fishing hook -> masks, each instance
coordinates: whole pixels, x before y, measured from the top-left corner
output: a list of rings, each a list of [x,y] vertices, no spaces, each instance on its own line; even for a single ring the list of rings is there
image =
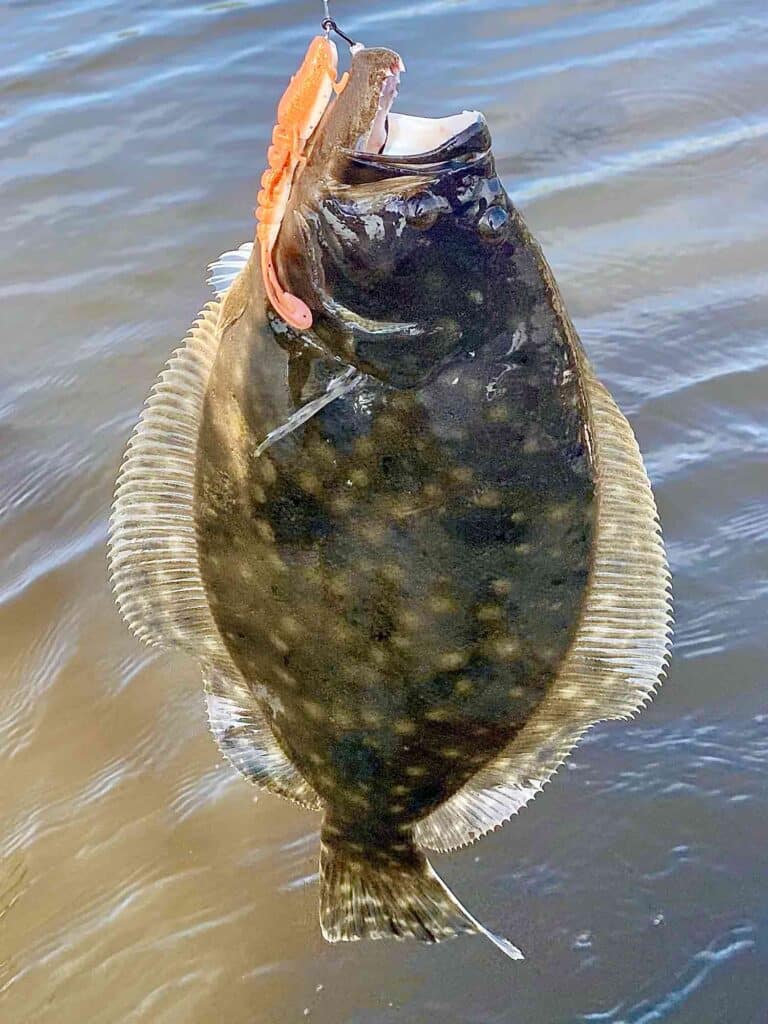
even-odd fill
[[[332,31],[347,42],[350,47],[360,46],[345,33],[341,30],[335,21],[330,17],[329,0],[323,0],[326,16],[322,23],[322,27],[326,34]]]

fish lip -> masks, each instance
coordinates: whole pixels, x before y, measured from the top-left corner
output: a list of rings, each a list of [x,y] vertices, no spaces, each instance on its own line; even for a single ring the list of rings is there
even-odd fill
[[[390,114],[394,114],[393,107],[398,96],[402,73],[406,70],[401,57],[397,55],[397,60],[392,63],[390,73],[385,79],[380,90],[379,106],[369,133],[352,149],[342,148],[341,152],[349,160],[355,161],[361,165],[374,164],[381,171],[391,166],[395,176],[405,168],[410,169],[417,165],[422,168],[426,165],[434,169],[453,166],[457,158],[477,151],[484,155],[491,149],[490,131],[484,115],[478,111],[463,111],[463,115],[475,114],[475,119],[464,128],[446,139],[437,146],[427,150],[394,154],[385,152],[390,136]],[[436,125],[440,119],[424,118],[424,122],[433,120]],[[481,137],[484,145],[476,146]]]
[[[355,151],[377,153],[382,151],[386,145],[388,134],[389,115],[399,92],[401,73],[405,72],[405,65],[401,57],[397,54],[397,60],[392,62],[389,74],[384,78],[379,95],[379,105],[367,136],[359,141]]]
[[[492,141],[487,119],[478,111],[476,120],[464,129],[431,150],[410,154],[399,154],[375,153],[357,149],[342,149],[341,153],[350,170],[355,169],[360,172],[373,174],[378,179],[395,178],[405,176],[421,175],[438,176],[472,164],[487,160],[492,148]]]
[[[367,133],[359,138],[351,150],[342,146],[341,151],[346,157],[359,156],[363,162],[368,157],[376,157],[382,166],[391,165],[394,169],[399,165],[427,164],[438,165],[451,162],[456,156],[456,150],[466,143],[468,149],[471,141],[488,129],[485,117],[478,111],[464,111],[446,118],[412,117],[393,110],[394,104],[398,97],[402,74],[407,70],[402,59],[395,51],[389,51],[392,58],[389,69],[379,89],[378,106]],[[426,132],[428,137],[434,133],[440,134],[440,126],[451,120],[474,118],[438,144],[428,149],[410,151],[402,149],[396,153],[387,152],[391,134],[390,125],[393,118],[398,117],[401,131],[416,133]],[[484,150],[490,149],[490,136]],[[412,134],[408,141],[416,141]]]

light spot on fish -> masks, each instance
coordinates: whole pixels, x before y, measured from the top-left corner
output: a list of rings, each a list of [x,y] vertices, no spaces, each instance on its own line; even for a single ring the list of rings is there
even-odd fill
[[[383,218],[374,214],[363,215],[362,219],[368,238],[373,241],[378,240],[383,240],[386,235],[386,230]]]
[[[301,471],[298,475],[299,486],[307,493],[314,495],[319,494],[322,489],[320,481],[316,475],[307,471]]]
[[[399,650],[404,651],[412,648],[413,644],[412,640],[400,634],[392,634],[388,640],[391,645]]]
[[[254,521],[254,530],[259,538],[266,543],[274,544],[275,538],[274,532],[270,524],[263,520],[259,519]]]
[[[424,717],[429,721],[442,722],[450,721],[453,717],[453,713],[450,708],[442,707],[437,707],[427,711]]]
[[[299,622],[293,616],[285,616],[280,619],[279,626],[280,630],[289,637],[296,638],[302,634],[303,630]]]
[[[422,624],[421,618],[414,612],[406,609],[400,612],[397,617],[398,622],[402,628],[410,632],[418,630]]]
[[[462,466],[455,466],[449,472],[449,476],[458,483],[467,484],[471,483],[474,477],[474,472],[470,467]]]
[[[444,671],[455,671],[463,667],[466,663],[468,659],[468,655],[464,652],[460,651],[453,651],[442,654],[438,659],[437,664],[438,668]]]
[[[486,623],[503,621],[505,616],[504,609],[497,605],[485,605],[476,610],[476,617],[478,621]]]
[[[247,435],[247,425],[242,411],[238,403],[233,399],[225,405],[220,415],[222,424],[229,440],[241,443]]]
[[[332,578],[328,585],[328,589],[333,596],[341,598],[349,595],[350,591],[350,587],[348,577],[341,575],[335,576],[337,577]]]
[[[260,474],[262,480],[269,485],[274,484],[277,478],[277,472],[273,464],[269,458],[262,457],[258,463],[258,467]]]
[[[346,800],[353,805],[362,809],[368,809],[370,805],[366,797],[359,793],[351,791],[346,791],[345,796]]]
[[[398,420],[391,415],[381,414],[375,419],[375,428],[377,432],[388,433],[397,433],[401,430]]]
[[[354,506],[354,501],[350,496],[339,495],[333,499],[330,505],[332,511],[339,516],[345,516],[351,511]]]
[[[281,558],[274,551],[270,551],[265,558],[265,562],[274,573],[281,574],[287,572],[287,569]]]
[[[355,453],[361,458],[367,461],[374,453],[376,449],[374,444],[370,437],[364,436],[357,439],[355,443]]]
[[[550,647],[540,647],[538,651],[539,657],[546,663],[550,665],[556,664],[559,659],[559,655],[557,651]]]
[[[450,760],[454,760],[458,759],[462,756],[462,752],[456,748],[443,748],[440,752],[443,757]]]
[[[412,765],[407,767],[406,768],[406,773],[409,777],[416,778],[424,777],[427,773],[427,769],[421,765]]]
[[[417,731],[417,725],[411,720],[403,719],[401,720],[397,720],[394,724],[394,729],[396,733],[403,736],[407,736],[415,734]]]
[[[474,685],[473,681],[467,678],[460,678],[454,685],[454,694],[457,696],[465,696],[471,693],[474,689]]]
[[[565,521],[569,515],[569,507],[565,504],[551,506],[547,514],[547,518],[554,523]]]
[[[438,615],[443,615],[452,613],[458,611],[458,605],[452,598],[440,595],[431,597],[428,601],[428,606],[432,612]]]
[[[279,697],[277,696],[264,686],[260,685],[254,687],[253,691],[256,698],[266,704],[275,716],[279,714],[285,715],[286,711],[285,707]]]
[[[511,637],[507,637],[493,641],[491,647],[491,651],[494,657],[501,660],[510,660],[516,657],[520,651],[520,646],[518,641]]]
[[[297,680],[289,673],[285,669],[279,668],[275,668],[274,671],[275,676],[286,685],[292,688],[297,687]]]
[[[475,495],[472,500],[474,504],[482,508],[498,508],[502,503],[502,495],[498,490],[492,489],[488,489]]]
[[[371,661],[378,666],[381,667],[387,662],[388,658],[387,652],[381,646],[374,645],[369,650],[368,655]]]
[[[360,672],[359,664],[352,662],[340,666],[339,670],[343,678],[350,684],[356,684],[358,680]]]
[[[512,581],[506,578],[498,578],[493,581],[490,588],[499,596],[506,596],[510,594],[512,590]]]
[[[468,292],[468,299],[475,304],[479,306],[483,304],[485,300],[483,293],[479,290],[472,290]]]
[[[344,710],[338,708],[333,711],[332,718],[335,725],[341,729],[348,729],[352,728],[353,722],[352,716]]]
[[[384,579],[391,583],[402,584],[407,577],[405,570],[400,566],[395,563],[389,563],[381,568],[381,574]]]
[[[352,485],[360,489],[367,487],[369,484],[369,477],[367,472],[363,469],[356,469],[351,472],[349,480]]]
[[[275,633],[271,633],[267,635],[267,639],[271,646],[275,648],[279,653],[284,655],[289,652],[289,647],[281,637]]]

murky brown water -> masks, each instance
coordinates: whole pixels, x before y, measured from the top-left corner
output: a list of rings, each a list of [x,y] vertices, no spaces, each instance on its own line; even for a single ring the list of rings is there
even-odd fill
[[[133,642],[116,616],[106,579],[104,545],[112,487],[122,449],[150,383],[208,295],[203,267],[252,232],[251,212],[277,97],[316,26],[321,3],[227,3],[6,0],[0,11],[2,374],[0,378],[0,864],[0,1009],[2,1021],[282,1024],[308,1019],[325,1024],[598,1024],[764,1024],[768,1018],[768,934],[765,668],[768,560],[768,15],[762,0],[596,0],[517,3],[424,0],[336,4],[335,15],[356,36],[401,50],[409,66],[398,108],[437,114],[476,105],[488,114],[507,187],[544,245],[589,353],[636,427],[656,486],[676,577],[678,634],[674,671],[656,703],[635,723],[600,727],[534,805],[499,833],[437,866],[482,920],[525,946],[526,963],[507,964],[485,943],[467,939],[433,949],[394,944],[326,947],[316,925],[317,820],[271,797],[259,797],[221,760],[207,731],[198,671],[181,657],[151,655]]]

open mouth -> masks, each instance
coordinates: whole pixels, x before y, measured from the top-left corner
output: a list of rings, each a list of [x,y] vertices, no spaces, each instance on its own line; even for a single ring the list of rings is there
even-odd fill
[[[363,147],[364,152],[394,157],[421,155],[437,150],[469,128],[484,119],[478,111],[468,111],[440,118],[433,118],[409,115],[393,112],[392,107],[398,95],[401,72],[406,70],[401,60],[399,65],[393,65],[391,73],[386,77],[381,92],[379,107],[375,117],[371,132]]]

